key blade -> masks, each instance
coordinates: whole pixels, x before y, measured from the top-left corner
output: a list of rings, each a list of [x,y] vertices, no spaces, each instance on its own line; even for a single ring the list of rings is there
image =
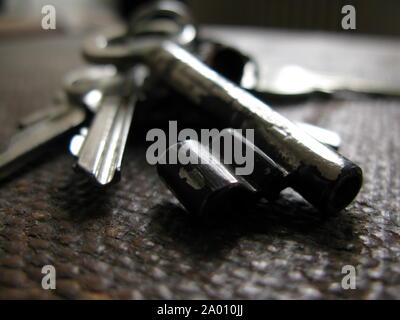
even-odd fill
[[[120,173],[122,158],[130,127],[137,97],[133,96],[128,101],[122,97],[114,96],[107,96],[104,99],[99,111],[97,112],[85,139],[78,153],[77,168],[91,175],[97,184],[104,186],[117,181],[120,177]]]
[[[9,145],[5,151],[0,154],[0,180],[4,179],[25,165],[33,159],[33,157],[42,152],[45,151],[45,146],[50,142],[64,135],[84,122],[86,116],[85,112],[81,108],[73,106],[66,108],[59,108],[57,113],[51,112],[52,113],[49,117],[45,117],[41,120],[25,128],[13,138],[11,140]]]

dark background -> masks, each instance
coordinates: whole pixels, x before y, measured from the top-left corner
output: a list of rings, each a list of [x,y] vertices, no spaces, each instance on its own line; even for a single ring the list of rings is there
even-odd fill
[[[185,0],[191,7],[196,20],[200,23],[215,24],[259,26],[278,28],[309,30],[322,30],[340,32],[344,32],[341,27],[341,20],[343,16],[340,9],[345,5],[353,5],[356,9],[357,30],[352,32],[382,35],[400,35],[400,2],[396,0],[268,0],[252,0],[248,1],[236,0]],[[100,19],[95,14],[101,12],[111,14],[110,10],[127,19],[132,11],[139,5],[148,1],[144,0],[135,1],[121,0],[116,1],[108,0],[90,0],[82,1],[72,0],[68,1],[56,0],[0,0],[0,6],[3,16],[18,18],[29,16],[39,16],[41,7],[46,4],[53,4],[58,8],[62,8],[58,18],[76,29],[81,25],[92,25],[107,24],[111,21],[104,16]]]
[[[298,1],[288,0],[252,0],[248,1],[228,0],[188,0],[188,3],[192,5],[196,18],[202,23],[244,25],[298,29],[315,30],[342,31],[341,22],[342,17],[341,8],[346,5],[354,5],[357,15],[357,33],[366,33],[388,35],[400,35],[400,1],[394,0],[302,0]]]

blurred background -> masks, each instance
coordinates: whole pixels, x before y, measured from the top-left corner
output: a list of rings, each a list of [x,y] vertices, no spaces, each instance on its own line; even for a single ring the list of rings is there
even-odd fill
[[[248,1],[238,0],[187,0],[186,2],[191,6],[196,20],[200,23],[234,25],[263,26],[277,28],[313,30],[324,30],[336,32],[343,32],[340,23],[343,16],[340,9],[345,5],[351,4],[356,8],[357,16],[357,33],[396,36],[400,35],[400,1],[396,0],[252,0]],[[0,0],[0,31],[2,35],[35,29],[39,30],[36,21],[42,17],[41,9],[44,5],[51,4],[57,8],[57,26],[70,31],[80,31],[95,28],[101,25],[107,25],[121,18],[128,18],[131,12],[139,5],[147,1],[141,0],[137,1],[121,0],[116,1],[108,0],[87,0],[83,1],[75,0]]]
[[[400,35],[400,22],[399,18],[400,8],[400,1],[396,0],[297,0],[252,0],[248,1],[234,0],[190,0],[189,2],[192,6],[198,20],[205,23],[237,24],[284,28],[297,29],[303,29],[335,31],[343,31],[340,23],[343,16],[341,12],[341,8],[346,5],[352,5],[356,8],[357,18],[357,32],[375,34]]]

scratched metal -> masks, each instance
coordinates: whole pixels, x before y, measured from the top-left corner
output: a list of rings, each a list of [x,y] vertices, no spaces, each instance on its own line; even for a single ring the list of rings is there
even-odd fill
[[[0,298],[64,299],[69,298],[105,299],[236,298],[251,299],[314,298],[400,298],[400,136],[400,100],[353,95],[329,100],[312,99],[280,106],[279,111],[291,119],[305,121],[336,130],[343,138],[342,154],[360,164],[364,171],[364,185],[356,201],[344,212],[326,219],[320,218],[316,211],[291,192],[276,204],[261,204],[223,225],[205,226],[192,219],[176,206],[177,202],[157,177],[155,169],[146,163],[143,144],[134,139],[127,146],[121,183],[107,192],[96,190],[84,183],[71,170],[74,161],[67,151],[68,141],[56,145],[43,157],[17,175],[0,185]],[[78,54],[79,42],[76,38],[41,38],[5,40],[0,41],[0,140],[2,144],[14,132],[17,121],[29,112],[45,106],[61,82],[61,75],[82,63]],[[41,288],[41,266],[54,263],[57,271],[57,289],[49,292]],[[357,266],[357,290],[343,290],[341,268],[348,264]]]

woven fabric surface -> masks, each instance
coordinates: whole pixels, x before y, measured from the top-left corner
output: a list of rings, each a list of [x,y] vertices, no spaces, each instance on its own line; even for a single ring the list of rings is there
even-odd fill
[[[352,95],[340,98],[324,99],[314,98],[303,101],[277,105],[278,110],[291,119],[306,121],[337,131],[343,138],[341,152],[364,169],[364,184],[361,192],[354,203],[337,215],[325,218],[292,193],[285,193],[277,203],[270,204],[262,202],[238,217],[217,225],[202,224],[179,208],[175,199],[158,178],[154,167],[147,164],[144,145],[130,141],[126,149],[121,182],[107,191],[97,190],[80,179],[72,169],[74,160],[67,150],[68,139],[62,140],[26,168],[0,184],[0,298],[53,299],[282,299],[359,298],[363,299],[400,298],[400,99]],[[80,39],[67,37],[4,39],[0,41],[0,142],[4,145],[15,131],[19,119],[33,111],[48,106],[66,71],[84,63],[79,56]],[[45,290],[41,288],[42,266],[52,264],[57,270],[56,290]],[[346,264],[357,268],[356,290],[342,290],[342,269]]]

